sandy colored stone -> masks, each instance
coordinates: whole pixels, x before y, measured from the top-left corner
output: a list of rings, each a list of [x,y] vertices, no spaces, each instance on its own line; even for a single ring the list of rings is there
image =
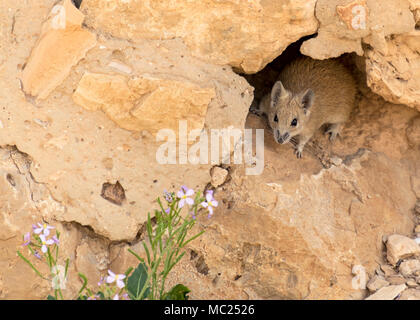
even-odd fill
[[[106,242],[102,240],[96,239],[88,239],[81,240],[81,242],[76,249],[76,254],[74,264],[78,271],[85,275],[89,280],[90,286],[93,288],[97,286],[96,284],[100,281],[101,276],[107,274],[108,267],[110,263],[109,254]]]
[[[397,299],[400,300],[420,300],[420,290],[418,289],[410,289],[412,288],[405,290],[401,293],[401,296]]]
[[[418,244],[414,240],[404,236],[398,234],[394,234],[389,236],[386,244],[387,254],[387,260],[394,266],[399,260],[403,259],[408,258],[417,254],[420,253],[420,249]]]
[[[383,274],[387,277],[395,275],[397,275],[397,273],[392,266],[391,266],[387,264],[383,265],[381,265],[381,270],[385,273]]]
[[[26,93],[39,99],[45,99],[69,74],[71,68],[85,56],[86,52],[96,44],[96,36],[92,33],[81,26],[85,16],[78,10],[74,6],[70,0],[66,0],[56,5],[52,10],[49,18],[43,25],[41,34],[26,64],[21,77],[23,89]]]
[[[376,292],[365,299],[366,300],[393,300],[407,288],[408,287],[404,284],[399,284],[401,285],[393,285],[381,288]]]
[[[406,279],[403,276],[399,275],[392,275],[387,277],[386,276],[386,280],[392,285],[398,285],[406,283]]]
[[[43,23],[54,5],[52,1],[39,2],[32,1],[23,6],[20,2],[2,2],[6,9],[1,11],[0,21],[10,30],[15,13],[16,25],[13,35],[6,33],[0,33],[0,57],[8,57],[8,64],[1,64],[1,86],[0,105],[7,109],[2,109],[0,137],[1,145],[17,145],[19,150],[30,155],[32,162],[29,170],[33,177],[43,185],[60,206],[62,210],[51,210],[47,218],[91,227],[100,235],[112,240],[132,240],[137,234],[147,215],[164,189],[175,191],[183,184],[202,191],[209,181],[210,164],[160,165],[156,160],[156,153],[162,142],[157,142],[154,136],[149,134],[145,127],[151,131],[164,126],[178,130],[165,109],[170,107],[178,117],[185,116],[192,128],[195,123],[197,128],[243,128],[250,103],[253,97],[253,90],[244,79],[233,72],[230,67],[215,66],[193,57],[180,39],[161,41],[144,40],[135,43],[98,36],[97,43],[70,71],[65,79],[45,99],[35,103],[30,97],[26,98],[22,91],[18,80],[19,70],[16,66],[25,64],[41,33]],[[136,130],[130,131],[122,128],[101,110],[91,111],[76,104],[71,97],[77,91],[80,96],[110,103],[107,110],[114,120]],[[122,206],[116,205],[101,197],[102,185],[117,182],[124,188],[126,200]],[[107,90],[99,84],[89,92],[77,88],[85,74],[100,74],[102,80],[113,79],[112,86]],[[51,63],[47,57],[39,67],[48,68]],[[140,98],[134,101],[127,90],[133,90],[133,96]],[[57,57],[64,53],[59,50],[52,50]],[[140,121],[143,128],[134,127]],[[89,99],[89,106],[96,105]],[[142,95],[142,89],[150,93]],[[123,85],[126,80],[128,89]]]
[[[214,167],[213,169],[212,167],[211,178],[211,182],[212,186],[216,188],[223,184],[225,182],[228,175],[228,170],[225,169],[220,167]]]
[[[374,292],[384,287],[389,285],[389,282],[384,279],[383,278],[376,275],[369,280],[367,284],[367,289],[368,287],[369,291]]]
[[[372,45],[376,48],[386,49],[387,44],[386,37],[392,34],[400,34],[414,31],[415,22],[407,0],[400,1],[386,0],[379,2],[372,0],[356,0],[352,1],[344,0],[318,0],[316,6],[316,16],[320,23],[317,37],[308,40],[303,43],[301,47],[301,52],[316,59],[323,59],[340,56],[344,53],[355,52],[359,55],[363,55],[362,41],[366,42]]]
[[[410,124],[406,131],[408,141],[411,146],[415,148],[415,147],[420,146],[420,116],[413,118],[410,122]],[[413,176],[413,179],[416,179],[413,184],[413,187],[419,198],[420,198],[420,182],[418,181],[420,178],[416,176]]]
[[[418,285],[416,281],[415,280],[411,280],[411,279],[407,281],[406,284],[408,288],[414,288],[418,287]]]
[[[420,74],[420,31],[413,31],[403,35],[395,36],[384,44],[383,50],[378,50],[377,46],[373,44],[373,49],[369,49],[365,51],[366,61],[367,84],[374,92],[380,95],[388,101],[395,103],[404,104],[420,111],[420,79],[417,74]]]
[[[407,260],[402,262],[399,266],[399,270],[401,274],[405,277],[407,277],[412,276],[415,272],[420,270],[420,261],[415,259],[410,259],[412,260]]]
[[[191,83],[173,80],[142,77],[131,79],[121,75],[112,75],[93,73],[85,73],[82,78],[73,96],[74,101],[88,110],[94,111],[101,110],[121,127],[125,129],[138,131],[147,130],[155,134],[161,129],[171,129],[178,133],[179,120],[186,120],[188,130],[203,129],[208,106],[215,93],[214,88],[201,88]]]
[[[155,1],[151,3],[140,1],[128,1],[122,2],[118,0],[105,1],[99,0],[83,0],[81,10],[88,16],[86,21],[89,26],[120,38],[135,40],[143,39],[166,40],[176,38],[180,38],[184,41],[195,56],[220,65],[228,64],[249,73],[257,72],[276,57],[291,43],[306,35],[316,32],[317,24],[314,14],[315,0],[306,1],[300,0],[291,2],[282,0],[258,1],[253,0],[245,3],[236,1]]]

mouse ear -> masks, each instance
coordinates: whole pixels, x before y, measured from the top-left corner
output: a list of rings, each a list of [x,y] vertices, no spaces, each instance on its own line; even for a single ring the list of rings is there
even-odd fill
[[[289,97],[289,93],[283,86],[281,81],[277,81],[274,85],[271,92],[271,107],[275,107],[280,100],[285,99]]]
[[[303,93],[301,102],[305,113],[306,114],[313,104],[314,100],[314,93],[312,89],[308,89]]]

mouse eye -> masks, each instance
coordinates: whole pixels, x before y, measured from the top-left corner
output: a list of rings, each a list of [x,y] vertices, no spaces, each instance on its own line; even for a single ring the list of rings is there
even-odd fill
[[[278,122],[278,118],[277,115],[275,115],[274,120],[274,122]]]
[[[295,126],[293,127],[297,126],[297,122],[298,122],[296,118],[294,118],[291,123],[291,126]]]

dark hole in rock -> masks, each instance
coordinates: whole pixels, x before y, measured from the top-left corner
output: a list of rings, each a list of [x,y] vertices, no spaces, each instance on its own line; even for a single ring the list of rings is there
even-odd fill
[[[6,176],[6,178],[10,184],[14,187],[16,186],[15,180],[14,179],[12,175],[8,173]]]
[[[209,269],[205,261],[203,256],[200,256],[197,261],[195,265],[196,268],[198,272],[204,275],[207,275],[209,273]]]
[[[103,198],[109,201],[114,204],[121,205],[125,199],[125,193],[124,189],[119,182],[118,180],[115,184],[108,183],[104,183],[102,188],[101,195]]]
[[[79,9],[83,0],[72,0],[73,4]]]

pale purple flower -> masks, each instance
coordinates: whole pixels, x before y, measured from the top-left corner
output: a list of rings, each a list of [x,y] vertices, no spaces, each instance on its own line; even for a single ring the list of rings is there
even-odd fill
[[[54,227],[47,225],[49,224],[43,223],[38,223],[38,226],[34,229],[34,233],[36,234],[40,234],[42,232],[44,236],[48,236],[50,232],[49,230],[53,229]]]
[[[190,197],[194,195],[194,191],[193,189],[189,189],[185,186],[182,186],[181,190],[178,191],[177,196],[180,200],[178,205],[180,209],[181,208],[185,205],[185,202],[190,205],[192,205],[194,204],[194,200],[191,198]]]
[[[59,245],[59,240],[55,234],[52,238],[53,242],[57,245]]]
[[[109,275],[106,279],[107,284],[108,283],[113,283],[115,280],[117,285],[120,289],[123,288],[125,285],[123,281],[122,281],[126,276],[123,274],[116,274],[111,271],[111,270],[108,270]]]
[[[128,297],[130,296],[126,293],[125,292],[122,296],[123,299],[126,300],[132,300]]]
[[[168,214],[170,213],[170,208],[168,208],[163,211]]]
[[[165,200],[169,203],[171,203],[173,200],[172,194],[170,193],[166,190],[164,190],[164,196]]]
[[[98,281],[98,286],[101,286],[104,282],[105,278],[103,277],[101,277],[99,283]]]
[[[209,213],[209,219],[213,214],[213,208],[218,206],[218,201],[214,199],[213,195],[213,191],[208,191],[206,194],[206,201],[201,203],[201,204],[203,207],[208,209]]]
[[[34,250],[34,256],[39,259],[41,259],[41,256],[37,250]]]
[[[24,244],[23,242],[22,246],[25,246],[29,245],[31,241],[30,236],[30,232],[27,232],[24,236]]]
[[[88,300],[97,300],[98,296],[93,294],[86,299]]]
[[[117,293],[113,298],[113,300],[119,300],[119,296]]]
[[[47,246],[50,245],[51,245],[55,242],[51,239],[46,240],[48,239],[46,239],[45,235],[41,234],[39,237],[41,241],[42,247],[41,246],[41,251],[44,253],[46,253],[48,249]]]

